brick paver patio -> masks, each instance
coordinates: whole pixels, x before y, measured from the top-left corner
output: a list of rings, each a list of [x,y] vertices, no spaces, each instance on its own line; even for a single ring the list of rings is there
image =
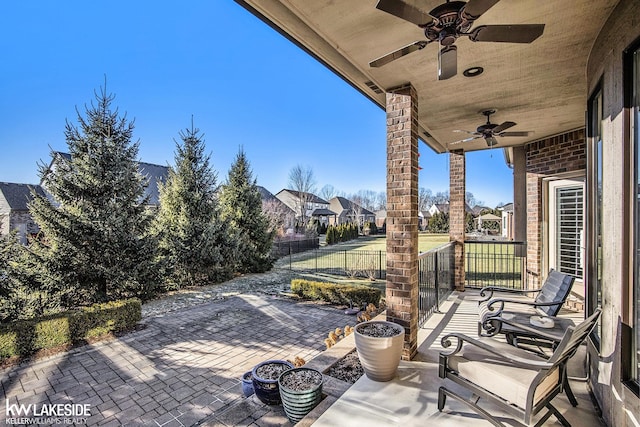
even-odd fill
[[[324,349],[323,339],[330,330],[355,322],[354,318],[333,307],[301,302],[259,294],[241,294],[160,315],[143,320],[145,328],[108,342],[81,347],[65,353],[0,371],[2,387],[0,391],[7,402],[3,407],[4,419],[16,417],[14,412],[7,414],[7,405],[24,404],[90,404],[91,416],[85,420],[76,420],[75,425],[101,426],[138,425],[166,427],[200,425],[251,425],[262,426],[287,424],[281,406],[273,407],[263,405],[254,398],[244,399],[241,390],[241,375],[259,362],[268,359],[292,359],[296,356],[309,360]],[[62,418],[61,423],[74,421]]]

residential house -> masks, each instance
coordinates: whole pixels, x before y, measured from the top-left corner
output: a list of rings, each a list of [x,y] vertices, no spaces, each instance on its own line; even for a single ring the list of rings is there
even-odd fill
[[[295,212],[264,187],[260,186],[256,186],[260,193],[262,202],[262,211],[270,218],[273,223],[277,224],[277,229],[281,235],[294,233],[295,224]]]
[[[306,223],[308,219],[314,217],[323,224],[328,224],[330,217],[338,216],[336,212],[330,210],[330,203],[314,194],[306,192],[301,192],[289,189],[283,189],[274,196],[295,212],[295,216],[296,220],[301,222]]]
[[[423,211],[418,211],[418,215],[419,219],[418,220],[418,224],[419,230],[423,231],[425,230],[432,215],[431,214],[428,210],[421,210]]]
[[[33,198],[34,193],[46,198],[46,194],[41,186],[37,185],[0,182],[0,234],[7,234],[13,231],[17,232],[17,237],[21,243],[26,244],[29,236],[39,233],[39,227],[34,221],[29,212],[28,204]]]
[[[501,232],[501,236],[509,240],[514,240],[514,207],[513,203],[508,203],[498,208],[501,212],[502,222]]]
[[[381,209],[375,212],[375,222],[378,229],[381,229],[386,227],[387,212],[386,209]]]
[[[471,210],[471,212],[475,218],[479,216],[485,211],[492,211],[492,208],[485,206],[475,205]]]
[[[508,164],[513,166],[514,240],[526,242],[526,269],[528,286],[541,286],[551,267],[576,276],[574,289],[583,288],[586,315],[602,307],[599,325],[587,341],[587,382],[608,426],[637,427],[640,413],[640,202],[640,23],[637,0],[591,0],[474,2],[474,10],[482,16],[479,22],[463,8],[472,2],[306,2],[235,0],[302,47],[386,112],[387,201],[387,265],[386,318],[405,326],[404,359],[417,356],[418,310],[418,141],[449,158],[450,238],[455,288],[461,291],[465,288],[465,234],[466,152],[501,148]],[[411,21],[431,23],[428,12],[459,15],[472,31],[450,34],[451,26],[426,34]],[[514,134],[473,137],[459,144],[454,130],[473,130],[486,121],[477,111],[492,111],[491,123],[508,124]],[[436,73],[440,66],[437,43],[422,41],[405,45],[421,36],[437,40],[445,35],[461,49],[448,49],[444,72]],[[489,43],[504,36],[517,43]],[[470,43],[467,36],[475,39],[482,33],[484,43]],[[488,173],[484,185],[490,186],[494,178]],[[483,25],[503,25],[496,32]]]
[[[340,196],[329,199],[329,210],[336,213],[337,215],[330,218],[330,224],[355,223],[362,225],[366,222],[375,222],[376,214],[354,202]]]
[[[428,211],[431,216],[441,213],[446,213],[447,215],[450,211],[450,205],[447,201],[447,203],[435,204],[435,203],[430,207]],[[467,203],[464,204],[465,208],[465,212],[473,215],[474,213]]]

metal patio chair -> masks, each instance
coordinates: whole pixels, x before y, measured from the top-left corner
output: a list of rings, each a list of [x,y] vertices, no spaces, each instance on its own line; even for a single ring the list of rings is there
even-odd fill
[[[504,310],[532,315],[549,316],[556,316],[568,297],[575,280],[574,276],[551,269],[542,286],[538,289],[513,289],[489,286],[482,289],[479,295],[484,298],[479,301],[478,335],[495,335],[497,324],[491,317],[499,316]],[[502,295],[493,296],[496,292],[521,296],[533,293],[537,294],[535,298],[509,298]]]
[[[472,338],[462,334],[453,333],[442,337],[442,346],[448,348],[454,339],[458,341],[453,351],[441,351],[439,359],[439,377],[448,379],[470,391],[472,396],[466,398],[442,386],[439,388],[438,407],[440,411],[444,408],[447,396],[457,399],[494,425],[503,426],[501,422],[478,404],[483,399],[496,405],[526,425],[531,426],[535,415],[546,409],[546,411],[534,425],[539,427],[553,414],[563,426],[570,426],[569,421],[550,403],[563,389],[565,383],[567,362],[575,353],[594,327],[601,312],[597,310],[579,325],[568,327],[550,358],[546,359],[526,350],[518,348],[489,337]]]

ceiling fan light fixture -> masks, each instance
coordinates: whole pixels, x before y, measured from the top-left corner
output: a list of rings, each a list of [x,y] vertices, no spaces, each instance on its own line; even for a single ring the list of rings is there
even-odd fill
[[[467,69],[463,71],[463,75],[470,78],[475,77],[480,75],[484,72],[484,68],[479,66],[475,66]]]

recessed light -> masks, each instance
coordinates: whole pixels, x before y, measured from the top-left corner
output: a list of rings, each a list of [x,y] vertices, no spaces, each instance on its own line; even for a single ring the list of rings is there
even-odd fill
[[[475,77],[483,73],[484,70],[483,67],[475,66],[477,67],[471,67],[463,71],[463,75],[466,77]]]

